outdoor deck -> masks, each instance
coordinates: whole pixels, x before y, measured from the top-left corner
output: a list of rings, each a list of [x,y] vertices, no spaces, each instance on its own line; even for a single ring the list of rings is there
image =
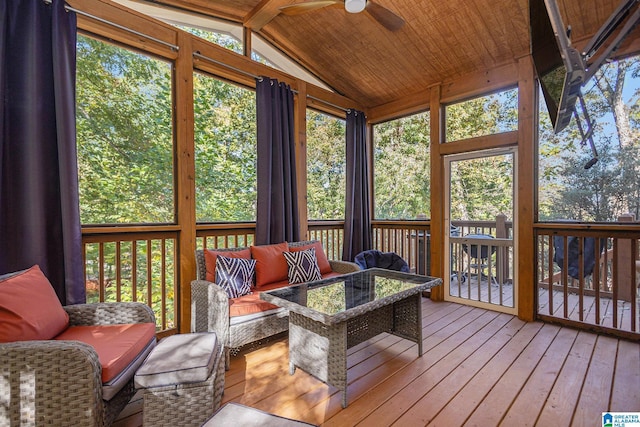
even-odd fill
[[[292,377],[288,373],[287,342],[286,336],[257,348],[243,351],[232,359],[231,368],[227,373],[223,403],[233,401],[284,416],[329,426],[384,426],[391,425],[406,426],[429,425],[525,426],[529,425],[584,426],[600,425],[602,411],[640,411],[640,343],[622,340],[540,322],[525,323],[513,316],[451,303],[423,300],[423,322],[424,356],[418,359],[416,345],[394,336],[383,334],[348,351],[349,407],[341,409],[339,392],[299,370]],[[121,427],[141,424],[139,413],[116,424]]]

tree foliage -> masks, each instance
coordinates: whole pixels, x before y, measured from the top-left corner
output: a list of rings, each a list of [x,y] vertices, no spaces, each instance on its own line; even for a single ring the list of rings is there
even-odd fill
[[[307,110],[307,202],[309,219],[321,220],[344,219],[345,212],[346,154],[346,124],[344,119],[340,119],[311,110]]]
[[[171,69],[169,64],[95,39],[79,35],[77,46],[77,87],[76,102],[78,163],[80,187],[81,218],[83,223],[165,223],[174,221],[173,162]]]
[[[511,89],[494,94],[478,97],[446,106],[445,110],[446,140],[448,142],[499,133],[518,129],[517,103],[518,103],[517,89]]]
[[[426,112],[374,125],[374,175],[375,209],[374,218],[379,219],[414,219],[420,215],[430,215],[430,113]]]
[[[255,92],[200,74],[194,74],[194,94],[196,185],[196,218],[198,222],[249,221],[255,220],[257,196],[257,148]]]
[[[637,78],[640,71],[638,56],[606,64],[594,77],[592,84],[585,91],[587,111],[593,122],[593,138],[598,154],[598,162],[588,170],[583,167],[592,157],[590,149],[582,140],[574,118],[567,130],[553,135],[546,107],[541,101],[540,108],[539,140],[540,152],[539,209],[540,220],[567,219],[599,222],[616,221],[619,216],[626,213],[633,213],[637,219],[640,214],[640,91]]]

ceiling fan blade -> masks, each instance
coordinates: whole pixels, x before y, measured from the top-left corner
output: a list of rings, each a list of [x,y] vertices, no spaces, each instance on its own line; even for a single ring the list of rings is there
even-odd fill
[[[394,13],[390,10],[370,0],[368,0],[366,4],[366,11],[375,19],[382,25],[386,28],[391,31],[396,31],[400,29],[405,23],[404,19]]]
[[[304,3],[300,3],[286,6],[282,6],[280,9],[281,13],[288,15],[297,15],[329,6],[336,4],[342,4],[345,2],[342,0],[319,0],[317,1],[311,1]]]

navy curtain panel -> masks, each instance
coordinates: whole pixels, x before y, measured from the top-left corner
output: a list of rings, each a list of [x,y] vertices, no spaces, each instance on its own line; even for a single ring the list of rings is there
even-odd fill
[[[255,244],[267,244],[300,240],[295,161],[294,114],[293,92],[288,85],[266,77],[259,77],[256,82],[257,126],[257,206]]]
[[[53,285],[63,305],[85,302],[79,205],[75,126],[76,15],[65,10],[63,1],[57,0],[48,5],[41,0],[1,0],[0,8],[0,274],[20,270],[38,264]]]
[[[371,249],[371,223],[369,207],[370,203],[368,179],[369,175],[366,136],[367,132],[366,123],[366,118],[363,112],[348,110],[346,124],[346,191],[343,260],[353,261],[358,253]]]

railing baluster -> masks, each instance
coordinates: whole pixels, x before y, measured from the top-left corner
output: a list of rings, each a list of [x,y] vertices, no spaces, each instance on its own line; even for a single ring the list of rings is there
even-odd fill
[[[166,301],[167,297],[166,292],[166,279],[167,281],[166,272],[167,268],[166,257],[166,239],[162,238],[161,241],[161,305],[161,326],[162,330],[167,329],[166,306]]]
[[[137,300],[137,241],[133,239],[132,244],[132,278],[131,282],[132,290],[132,299],[135,303]]]
[[[99,246],[99,258],[98,262],[99,268],[99,281],[98,279],[99,287],[99,301],[104,303],[105,299],[105,275],[104,270],[105,266],[104,259],[104,243],[100,241]]]
[[[121,286],[122,276],[121,267],[122,269],[121,256],[121,242],[119,239],[116,243],[115,255],[115,259],[116,267],[115,265],[116,273],[116,301],[120,302],[122,299]]]

